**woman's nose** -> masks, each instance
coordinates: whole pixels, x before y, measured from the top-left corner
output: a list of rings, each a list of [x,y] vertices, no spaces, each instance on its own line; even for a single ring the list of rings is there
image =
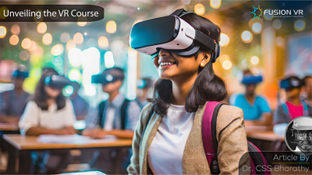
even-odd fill
[[[163,49],[160,49],[159,54],[160,57],[163,57],[170,56],[170,52],[167,51]]]

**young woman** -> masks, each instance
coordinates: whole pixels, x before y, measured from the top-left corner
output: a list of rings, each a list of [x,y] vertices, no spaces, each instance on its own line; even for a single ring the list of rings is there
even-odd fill
[[[71,101],[63,96],[61,92],[63,88],[59,88],[51,87],[45,83],[45,78],[54,75],[58,75],[57,71],[46,71],[41,77],[36,87],[33,99],[27,103],[26,108],[23,114],[19,123],[21,134],[27,135],[31,135],[54,134],[59,135],[74,134],[75,132],[73,125],[76,120]]]
[[[227,93],[224,82],[220,78],[214,74],[211,58],[212,54],[210,50],[206,50],[201,47],[197,53],[188,57],[183,57],[160,48],[158,55],[153,58],[153,62],[161,78],[155,83],[154,96],[150,103],[143,109],[134,135],[133,146],[133,154],[128,170],[129,174],[210,174],[210,169],[207,162],[203,144],[201,128],[204,109],[207,101],[220,101],[224,99]],[[220,109],[217,119],[218,163],[221,174],[239,174],[237,170],[244,165],[249,165],[249,157],[240,161],[240,159],[248,150],[242,110],[234,106],[223,105]],[[220,28],[209,20],[193,13],[188,13],[180,17],[196,29],[218,42],[220,39]]]
[[[23,114],[19,123],[21,134],[26,135],[31,135],[38,136],[44,134],[66,135],[75,134],[76,132],[73,125],[76,120],[73,109],[71,101],[63,96],[61,92],[62,90],[62,86],[58,87],[52,86],[48,83],[46,77],[50,77],[53,75],[59,75],[56,71],[51,69],[43,73],[36,87],[33,99],[27,103],[26,108]],[[42,153],[33,152],[32,159],[36,159],[36,161],[32,160],[32,162],[36,162],[36,164],[43,164],[44,168],[39,170],[35,169],[36,173],[53,173],[60,172],[65,169],[68,164],[70,160],[70,156],[69,151],[56,150]],[[70,81],[63,78],[66,81],[70,82]]]

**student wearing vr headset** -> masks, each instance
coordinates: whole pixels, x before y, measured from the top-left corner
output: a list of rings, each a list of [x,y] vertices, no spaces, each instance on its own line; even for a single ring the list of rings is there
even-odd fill
[[[71,85],[71,81],[64,77],[59,75],[55,70],[50,69],[48,70],[44,70],[40,79],[36,86],[34,95],[32,99],[27,103],[26,108],[23,114],[19,123],[20,131],[22,135],[32,135],[37,136],[45,134],[66,135],[76,134],[76,131],[73,127],[73,125],[76,120],[72,104],[70,100],[65,98],[62,94],[62,90],[66,85]],[[34,153],[32,158],[36,157],[37,160],[36,163],[44,164],[45,169],[43,169],[43,172],[39,171],[41,173],[54,173],[66,168],[69,161],[70,156],[68,151],[49,151],[49,153]],[[42,160],[48,160],[46,162]]]
[[[143,79],[139,79],[137,83],[138,89],[137,98],[135,99],[142,109],[145,105],[149,104],[148,103],[147,99],[148,97],[148,95],[150,91],[153,86],[153,82],[154,83],[152,79],[148,78],[141,78]]]
[[[225,85],[221,78],[216,75],[213,70],[212,63],[215,62],[220,52],[219,42],[221,29],[209,20],[194,13],[187,12],[183,9],[179,9],[169,16],[152,19],[137,23],[133,27],[130,36],[130,46],[139,51],[153,56],[152,60],[158,72],[160,77],[154,85],[154,95],[149,104],[145,106],[141,113],[140,117],[133,140],[133,155],[131,159],[131,163],[128,169],[128,174],[211,174],[210,169],[205,154],[201,131],[202,121],[205,105],[207,101],[221,101],[226,97],[227,93]],[[243,112],[240,108],[224,105],[220,109],[217,118],[218,153],[217,155],[219,164],[220,174],[238,174],[238,169],[242,166],[250,163],[248,158],[240,160],[243,154],[248,152],[246,134],[244,128]]]
[[[6,91],[2,93],[0,93],[0,121],[3,122],[19,124],[18,123],[22,114],[24,110],[28,99],[30,95],[26,92],[23,89],[23,85],[24,81],[28,76],[28,72],[21,68],[20,68],[13,72],[12,78],[12,82],[14,85],[14,89],[9,91]]]
[[[295,76],[290,76],[280,81],[280,88],[285,89],[286,91],[286,98],[287,98],[286,102],[280,105],[276,110],[274,116],[274,122],[275,124],[288,123],[292,120],[298,117],[303,116],[312,116],[312,107],[308,105],[303,101],[300,98],[300,94],[303,83],[301,79]]]
[[[93,115],[88,116],[86,123],[87,123],[86,129],[83,131],[83,135],[98,139],[98,138],[102,138],[106,135],[115,135],[115,137],[132,139],[134,132],[139,116],[141,108],[136,101],[131,101],[125,98],[119,91],[119,90],[123,83],[124,77],[124,71],[120,68],[112,68],[104,70],[101,74],[92,76],[92,83],[98,83],[102,85],[102,90],[110,95],[109,96],[108,100],[102,101],[98,106],[97,112]],[[103,150],[94,160],[97,160],[93,166],[100,169],[109,174],[114,173],[114,166],[112,163],[116,156],[116,149],[111,149],[107,150]],[[129,149],[124,149],[119,153],[123,155],[123,162],[121,162],[123,165],[121,173],[126,173],[126,168],[129,164],[130,159],[129,154]]]
[[[234,106],[236,106],[242,109],[244,114],[245,125],[272,125],[272,114],[269,106],[265,97],[257,95],[255,92],[257,85],[262,82],[262,76],[254,76],[251,72],[250,70],[245,70],[243,73],[243,78],[241,82],[245,87],[245,94],[235,94],[230,97],[230,104]]]

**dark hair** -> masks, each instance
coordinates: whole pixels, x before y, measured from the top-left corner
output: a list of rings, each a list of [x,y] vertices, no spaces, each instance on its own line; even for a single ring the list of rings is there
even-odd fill
[[[225,85],[222,79],[215,74],[212,67],[211,59],[204,68],[200,67],[198,69],[199,73],[189,93],[185,103],[185,108],[187,112],[195,112],[200,105],[204,105],[208,101],[220,101],[226,98],[227,93]],[[163,116],[167,114],[167,110],[169,106],[173,101],[172,84],[171,80],[158,79],[154,86],[154,93],[153,98],[147,100],[153,103],[152,108],[155,112]],[[189,13],[180,18],[182,18],[191,25],[196,29],[202,32],[218,42],[220,38],[221,29],[208,19],[197,15],[193,13]],[[196,60],[197,58],[198,52],[194,55]],[[201,49],[200,49],[200,51],[206,51]]]
[[[44,80],[47,76],[56,75],[60,75],[54,70],[50,70],[46,72],[42,74],[42,75],[36,86],[34,96],[32,100],[43,110],[48,110],[48,106],[49,107],[47,103],[48,96],[45,91],[44,87],[45,85]],[[56,100],[57,108],[58,110],[63,109],[65,106],[66,102],[65,98],[61,92],[60,95],[56,97],[55,102]]]
[[[304,86],[308,85],[306,84],[306,80],[309,78],[312,78],[312,75],[309,75],[305,76],[302,80],[303,86]]]

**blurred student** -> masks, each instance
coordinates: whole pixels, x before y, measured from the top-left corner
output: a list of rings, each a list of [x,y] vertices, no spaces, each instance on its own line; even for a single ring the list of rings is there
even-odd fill
[[[244,84],[245,88],[245,94],[240,94],[232,95],[230,98],[230,104],[234,106],[236,106],[242,109],[243,110],[245,123],[247,125],[271,125],[272,123],[272,114],[269,106],[265,97],[260,96],[255,93],[255,90],[258,84],[262,82],[262,77],[260,76],[255,76],[249,71],[251,70],[245,70],[243,74],[243,78],[242,83]]]
[[[86,122],[87,124],[86,128],[83,132],[83,135],[88,136],[94,138],[102,138],[106,135],[113,135],[117,137],[122,138],[132,139],[137,122],[138,121],[141,108],[135,101],[131,101],[127,99],[119,92],[119,88],[122,86],[124,78],[124,74],[122,69],[118,68],[110,68],[102,72],[102,74],[92,76],[92,83],[98,83],[102,84],[103,91],[109,94],[108,100],[101,102],[98,107],[98,112],[94,115],[89,117]],[[122,155],[122,162],[117,162],[122,165],[121,173],[126,173],[126,168],[130,162],[129,149],[122,149],[120,152],[113,148],[108,150],[104,150],[95,154],[92,159],[95,160],[95,164],[90,166],[99,168],[106,173],[116,173],[114,167],[114,160],[116,160],[117,155]]]
[[[137,101],[141,108],[143,108],[147,103],[148,105],[147,97],[148,99],[148,95],[150,91],[151,87],[153,87],[153,80],[149,78],[141,78],[143,79],[139,79],[137,84],[138,88],[138,94],[136,99],[135,100]]]
[[[305,99],[304,99],[307,104],[308,105],[312,107],[312,75],[308,75],[304,77],[303,80],[303,89],[305,93],[306,96]]]
[[[2,122],[13,123],[18,124],[19,121],[21,116],[22,115],[26,105],[28,99],[30,95],[26,92],[23,89],[23,85],[24,81],[28,76],[28,72],[24,71],[26,70],[19,69],[13,73],[12,78],[12,82],[14,85],[14,89],[6,92],[0,93],[0,121]]]
[[[73,105],[74,110],[76,117],[77,120],[84,120],[87,115],[87,114],[89,110],[89,104],[78,94],[78,90],[82,87],[81,86],[79,83],[75,82],[72,83],[74,90],[73,94],[70,97],[70,99]]]
[[[73,125],[76,119],[74,113],[71,101],[63,96],[61,92],[64,87],[70,83],[70,81],[64,77],[60,76],[56,71],[48,71],[43,74],[40,79],[36,87],[33,99],[27,103],[26,108],[19,123],[21,134],[26,135],[30,135],[53,134],[59,135],[70,134],[74,134],[75,132]]]
[[[303,83],[302,82],[298,77],[294,76],[291,76],[281,80],[280,84],[280,88],[285,89],[286,91],[286,95],[287,101],[279,106],[276,111],[274,117],[274,122],[275,124],[288,123],[292,120],[298,117],[303,116],[312,116],[312,107],[308,106],[304,101],[300,100],[300,94]]]
[[[131,101],[127,99],[119,92],[119,88],[122,86],[124,78],[124,74],[122,69],[118,68],[109,68],[111,69],[106,69],[103,73],[95,76],[93,76],[93,83],[98,83],[102,84],[103,91],[109,94],[108,100],[101,102],[98,107],[98,111],[97,115],[92,116],[87,122],[87,129],[82,134],[95,138],[101,138],[107,135],[114,135],[121,138],[132,138],[134,133],[135,126],[139,118],[140,111],[140,107],[135,101]]]
[[[77,133],[73,126],[74,122],[76,121],[71,101],[63,96],[61,92],[63,88],[71,83],[71,81],[64,77],[59,75],[55,70],[50,70],[48,71],[44,71],[36,87],[33,99],[29,101],[19,123],[20,130],[22,135],[30,135],[37,136],[45,134],[64,135],[69,135]],[[43,153],[38,153],[34,152],[32,155],[33,160],[37,165],[41,163],[40,167],[45,167],[38,173],[55,173],[61,171],[66,168],[69,161],[70,157],[69,151],[60,151],[51,151]]]

